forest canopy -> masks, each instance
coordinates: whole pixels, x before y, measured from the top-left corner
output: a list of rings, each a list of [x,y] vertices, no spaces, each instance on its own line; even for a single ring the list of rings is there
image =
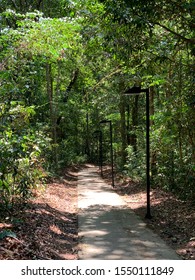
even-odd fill
[[[184,199],[194,199],[195,173],[195,133],[194,50],[194,24],[195,2],[170,0],[132,1],[122,0],[118,1],[60,0],[55,1],[47,0],[16,0],[10,1],[2,0],[0,8],[0,146],[0,202],[3,207],[10,207],[16,200],[23,201],[30,196],[34,188],[38,188],[48,174],[57,172],[65,166],[87,162],[98,163],[98,137],[93,133],[101,128],[99,124],[102,119],[111,120],[113,125],[114,166],[117,171],[129,176],[134,180],[145,181],[145,114],[145,100],[144,95],[129,97],[123,94],[127,88],[137,85],[150,90],[150,142],[151,156],[150,160],[152,184],[172,191]],[[104,147],[103,152],[104,164],[110,164],[109,128],[102,125]]]

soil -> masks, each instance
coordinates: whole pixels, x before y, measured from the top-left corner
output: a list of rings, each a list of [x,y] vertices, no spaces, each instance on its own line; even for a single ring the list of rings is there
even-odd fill
[[[74,260],[78,259],[78,224],[77,217],[78,213],[77,202],[77,176],[79,167],[75,167],[64,170],[60,178],[54,178],[47,183],[45,190],[39,191],[28,203],[21,205],[16,205],[9,214],[1,213],[0,218],[0,260]],[[125,179],[119,176],[115,177],[115,191],[124,198],[130,208],[146,222],[148,226],[154,230],[157,234],[185,260],[195,260],[195,205],[191,202],[186,202],[179,199],[170,192],[166,192],[159,188],[151,189],[151,209],[152,219],[145,219],[146,209],[146,194],[145,187],[127,178]],[[111,185],[110,169],[104,170],[104,180]],[[3,238],[2,233],[7,233]]]
[[[77,259],[78,228],[77,217],[78,210],[77,207],[77,168],[71,168],[64,171],[61,178],[54,178],[47,184],[45,189],[38,193],[25,205],[15,206],[15,209],[12,210],[12,214],[0,218],[0,232],[9,231],[13,232],[16,236],[7,236],[0,240],[0,260],[8,259],[13,260],[73,260]]]

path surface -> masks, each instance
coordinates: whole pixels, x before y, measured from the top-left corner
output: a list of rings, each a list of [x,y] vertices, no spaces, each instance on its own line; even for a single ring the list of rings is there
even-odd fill
[[[97,168],[93,167],[88,167],[79,172],[78,183],[78,187],[79,199],[78,203],[79,211],[78,221],[79,225],[79,238],[80,242],[79,247],[79,259],[84,260],[144,260],[153,260],[170,259],[175,260],[179,258],[175,252],[165,244],[163,240],[149,229],[147,228],[145,223],[131,210],[126,205],[122,198],[118,194],[114,192],[112,187],[106,184],[97,173]]]

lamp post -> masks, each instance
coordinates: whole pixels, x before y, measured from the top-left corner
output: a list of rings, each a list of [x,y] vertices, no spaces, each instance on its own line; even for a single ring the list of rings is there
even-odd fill
[[[101,171],[101,177],[102,175],[102,164],[103,166],[102,161],[102,131],[101,130],[97,130],[94,132],[94,136],[95,134],[99,134],[99,167]]]
[[[143,92],[147,93],[146,94],[146,171],[147,189],[147,211],[145,217],[146,218],[150,219],[152,218],[150,208],[150,132],[150,128],[149,109],[149,88],[143,89],[140,88],[142,87],[135,86],[133,87],[128,89],[123,93],[126,95],[138,95]]]
[[[103,120],[99,122],[101,123],[99,124],[109,123],[110,127],[110,151],[111,161],[111,165],[112,181],[112,185],[114,188],[114,174],[113,159],[113,148],[112,133],[112,124],[111,120]]]

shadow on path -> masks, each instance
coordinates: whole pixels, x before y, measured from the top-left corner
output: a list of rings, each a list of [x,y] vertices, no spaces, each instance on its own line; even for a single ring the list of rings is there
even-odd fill
[[[78,219],[79,225],[79,238],[80,242],[79,259],[87,259],[128,260],[132,259],[136,260],[179,259],[176,253],[165,244],[162,239],[145,226],[147,225],[130,209],[126,205],[123,199],[113,191],[111,186],[107,185],[97,174],[95,168],[89,168],[79,172],[78,184],[79,202],[78,201],[79,211]]]

